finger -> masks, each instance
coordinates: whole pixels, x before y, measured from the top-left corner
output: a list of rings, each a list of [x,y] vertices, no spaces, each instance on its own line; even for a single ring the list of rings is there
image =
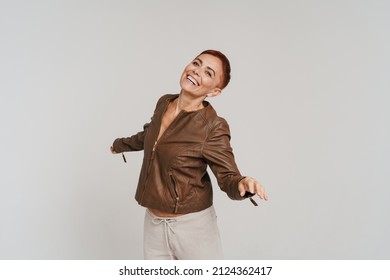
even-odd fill
[[[264,198],[267,202],[268,200],[268,195],[265,191],[264,189],[264,197],[266,198]]]
[[[248,178],[246,178],[241,181],[240,180],[239,187],[240,195],[244,197],[247,192],[253,193],[254,190],[252,186],[251,188],[250,181]]]
[[[245,182],[245,187],[247,191],[253,194],[257,193],[256,192],[256,183],[255,185],[256,181],[254,179],[250,178]]]
[[[247,186],[246,190],[248,190],[246,191],[252,194],[255,194],[255,189],[253,184],[249,183]]]
[[[262,186],[261,189],[258,195],[259,195],[260,198],[267,201],[268,199],[268,197],[266,193],[264,188]]]
[[[244,186],[242,182],[240,182],[239,185],[238,189],[241,197],[243,197],[245,195],[246,191]]]
[[[257,194],[258,192],[258,184],[255,179],[251,178],[249,179],[248,179],[245,185],[245,189],[249,192],[253,194]]]
[[[263,188],[260,183],[256,182],[255,186],[256,190],[256,194],[262,199],[264,199],[263,192],[264,189]]]
[[[258,182],[256,182],[256,193],[260,198],[264,200],[268,200],[268,197],[263,186]]]

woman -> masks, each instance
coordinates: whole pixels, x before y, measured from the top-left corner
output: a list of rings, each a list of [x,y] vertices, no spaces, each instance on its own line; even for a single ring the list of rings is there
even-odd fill
[[[111,153],[144,150],[144,157],[135,197],[139,204],[146,207],[144,230],[144,259],[223,259],[216,217],[212,200],[212,188],[210,178],[206,170],[208,165],[214,174],[220,187],[231,199],[240,200],[257,194],[261,199],[268,200],[267,195],[262,185],[253,178],[242,176],[237,168],[230,144],[230,132],[227,122],[219,116],[205,98],[219,96],[230,80],[230,62],[220,51],[206,50],[196,57],[184,70],[180,79],[181,94],[162,96],[158,101],[150,123],[145,124],[142,131],[130,137],[116,139],[111,148]],[[254,199],[250,198],[255,205]]]

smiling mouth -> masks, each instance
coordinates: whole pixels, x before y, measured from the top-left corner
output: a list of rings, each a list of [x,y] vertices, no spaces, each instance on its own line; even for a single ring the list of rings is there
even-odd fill
[[[198,86],[198,83],[192,76],[188,75],[186,77],[188,81],[190,81],[193,85]]]

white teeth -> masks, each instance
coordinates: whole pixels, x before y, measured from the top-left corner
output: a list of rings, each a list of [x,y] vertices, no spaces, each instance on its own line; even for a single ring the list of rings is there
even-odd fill
[[[197,85],[197,81],[192,77],[188,75],[187,74],[187,78],[193,85]]]

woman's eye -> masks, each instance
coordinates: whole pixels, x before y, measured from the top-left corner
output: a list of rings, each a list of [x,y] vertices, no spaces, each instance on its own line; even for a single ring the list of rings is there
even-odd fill
[[[193,61],[193,65],[198,66],[199,66],[199,63],[197,61]]]
[[[206,71],[206,75],[210,77],[212,77],[211,72],[210,71]]]

